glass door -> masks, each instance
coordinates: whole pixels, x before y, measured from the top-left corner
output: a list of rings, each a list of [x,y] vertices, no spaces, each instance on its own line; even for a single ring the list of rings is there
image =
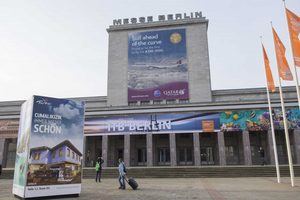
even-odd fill
[[[211,147],[204,147],[200,149],[201,163],[203,165],[214,165],[215,163],[214,164],[213,148]]]
[[[170,164],[170,152],[169,148],[159,148],[158,151],[158,165],[166,165]]]
[[[141,166],[146,165],[147,163],[147,153],[146,148],[142,148],[138,149],[138,165]]]
[[[192,165],[193,163],[193,153],[192,148],[180,148],[179,151],[179,165]]]

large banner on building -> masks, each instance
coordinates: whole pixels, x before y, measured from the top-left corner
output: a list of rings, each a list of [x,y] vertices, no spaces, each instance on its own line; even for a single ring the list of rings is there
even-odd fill
[[[58,99],[38,96],[34,96],[31,100],[25,102],[22,106],[19,130],[16,156],[13,193],[20,197],[24,198],[48,196],[58,195],[79,194],[81,191],[81,181],[82,171],[81,164],[82,160],[83,144],[84,110],[84,102],[64,99]]]
[[[127,115],[107,117],[101,117],[93,119],[87,119],[85,123],[85,134],[96,135],[94,134],[103,135],[114,135],[127,133],[134,134],[158,133],[168,133],[173,132],[182,133],[205,132],[213,132],[219,130],[219,113],[169,113],[167,114],[145,114]]]
[[[168,29],[166,30],[140,32],[136,32],[128,34],[128,101],[152,100],[173,99],[189,99],[188,80],[188,69],[186,47],[186,34],[185,29]]]
[[[220,113],[220,118],[221,130],[228,131],[239,131],[243,130],[256,131],[268,130],[270,127],[270,119],[268,110],[242,110],[240,111],[228,111]],[[287,109],[286,113],[287,117],[288,128],[293,129],[300,128],[300,112],[298,108],[294,109]],[[279,130],[280,129],[284,129],[283,122],[283,118],[282,113],[280,109],[273,109],[273,114],[274,128]]]

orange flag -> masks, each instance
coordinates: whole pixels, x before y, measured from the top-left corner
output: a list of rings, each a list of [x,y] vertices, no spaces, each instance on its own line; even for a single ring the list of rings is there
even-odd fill
[[[267,81],[267,86],[269,90],[269,91],[274,92],[275,92],[275,86],[271,70],[268,57],[264,47],[262,44],[263,52],[264,59],[265,69]]]
[[[299,37],[300,31],[300,17],[297,16],[297,15],[286,8],[286,12],[288,24],[290,36],[291,43],[293,54],[294,62],[296,66],[300,67],[300,41]]]
[[[274,28],[272,27],[274,41],[276,56],[277,64],[279,72],[280,77],[284,80],[288,80],[289,81],[293,80],[293,77],[291,72],[287,61],[285,56],[285,52],[286,50],[283,44],[277,34]]]

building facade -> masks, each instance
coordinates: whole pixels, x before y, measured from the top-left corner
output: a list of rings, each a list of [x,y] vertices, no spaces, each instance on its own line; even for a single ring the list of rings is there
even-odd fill
[[[85,97],[79,99],[86,101],[86,114],[83,163],[85,167],[92,167],[99,156],[103,157],[105,167],[112,167],[117,165],[118,158],[123,158],[127,166],[162,166],[241,165],[256,165],[260,163],[259,147],[263,148],[265,152],[265,160],[267,164],[274,164],[274,157],[269,118],[266,90],[262,88],[223,90],[211,90],[211,83],[207,34],[208,20],[198,12],[189,14],[160,16],[158,21],[151,21],[144,22],[143,18],[139,18],[139,24],[133,19],[116,20],[115,24],[106,29],[109,35],[108,64],[108,95],[104,97]],[[22,101],[11,101],[9,102],[0,102],[0,161],[4,167],[13,167],[16,148],[16,141],[20,108]],[[290,138],[294,163],[300,164],[300,115],[294,86],[283,88],[288,115]],[[271,94],[276,133],[276,138],[280,164],[287,164],[287,155],[280,108],[280,101],[278,93]]]

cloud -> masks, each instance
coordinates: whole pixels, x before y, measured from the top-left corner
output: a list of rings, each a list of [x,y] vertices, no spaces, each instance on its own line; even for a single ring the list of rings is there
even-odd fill
[[[80,114],[78,109],[73,107],[72,105],[68,104],[60,104],[59,107],[57,107],[53,109],[54,113],[60,115],[65,118],[70,120],[71,119],[79,115]]]

